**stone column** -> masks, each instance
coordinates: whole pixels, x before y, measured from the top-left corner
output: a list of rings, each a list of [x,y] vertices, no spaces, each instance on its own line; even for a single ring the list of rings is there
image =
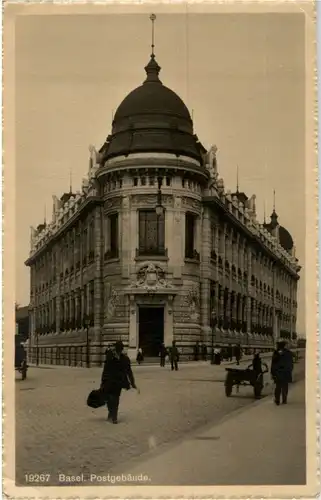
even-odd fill
[[[203,225],[202,236],[200,239],[198,250],[202,256],[200,266],[200,274],[201,278],[200,283],[201,313],[201,325],[203,341],[204,341],[208,344],[210,342],[211,330],[211,314],[210,305],[211,283],[211,223],[209,211],[206,207],[203,213],[203,217],[202,221]]]
[[[56,310],[55,314],[56,332],[59,333],[60,331],[60,292],[58,292],[58,294],[56,296]]]
[[[218,308],[219,312],[219,321],[221,325],[223,325],[224,317],[224,288],[221,286],[219,286],[219,298],[218,296],[219,302]]]
[[[172,235],[173,241],[173,247],[176,251],[171,256],[171,260],[173,263],[173,278],[177,278],[180,279],[182,275],[182,271],[184,263],[185,250],[184,245],[184,235],[185,227],[183,223],[184,219],[183,215],[182,202],[181,197],[177,196],[174,198],[173,221],[173,231]]]
[[[75,299],[74,292],[71,292],[70,297],[70,320],[72,328],[73,330],[75,327]]]
[[[85,306],[85,290],[83,287],[80,292],[81,296],[80,295],[81,309],[81,327],[83,327],[84,317],[86,313]]]
[[[79,326],[78,321],[81,316],[80,299],[80,292],[79,287],[76,291],[75,300],[75,313],[76,327],[78,330]]]
[[[132,247],[131,238],[131,201],[130,196],[124,196],[122,200],[122,204],[120,217],[121,223],[120,225],[121,229],[120,243],[121,247],[121,254],[122,258],[121,262],[122,270],[122,277],[128,279],[129,279],[130,275],[131,255],[131,245]]]
[[[102,334],[102,326],[104,322],[104,304],[102,270],[103,272],[102,264],[104,256],[104,236],[102,230],[104,219],[104,210],[97,206],[95,214],[95,263],[94,286],[93,291],[94,295],[93,314],[94,323],[93,334],[93,341],[95,345],[92,346],[92,362],[96,365],[100,365],[103,359],[102,344],[103,339]],[[121,223],[118,228],[119,255],[122,255],[123,234],[119,229],[124,229],[128,232],[126,224],[126,218],[129,212],[127,203],[128,199],[127,197],[125,201],[122,204],[122,211],[118,218]]]
[[[225,320],[229,325],[230,327],[231,319],[231,294],[230,290],[228,290],[227,295],[227,299],[225,307]]]
[[[129,348],[131,349],[135,349],[135,351],[138,347],[138,342],[137,321],[137,308],[134,296],[130,296],[129,299]]]
[[[231,292],[231,303],[232,307],[231,308],[231,312],[233,324],[233,328],[235,329],[237,320],[237,295],[235,292]]]
[[[240,330],[242,330],[243,312],[243,300],[241,295],[239,294],[237,294],[238,305],[237,312],[237,320],[239,327]]]

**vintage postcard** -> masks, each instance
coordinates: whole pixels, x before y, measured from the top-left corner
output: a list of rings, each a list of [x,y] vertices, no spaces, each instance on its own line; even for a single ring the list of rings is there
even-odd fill
[[[319,388],[317,365],[317,190],[315,5],[311,2],[238,2],[149,4],[65,3],[7,3],[4,12],[4,306],[4,493],[11,498],[141,498],[210,497],[305,498],[317,495],[317,397]]]

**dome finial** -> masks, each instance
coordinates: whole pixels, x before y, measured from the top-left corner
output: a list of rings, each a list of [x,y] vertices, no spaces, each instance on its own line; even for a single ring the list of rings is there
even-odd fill
[[[273,210],[275,213],[275,188],[273,191]]]
[[[154,52],[154,23],[156,19],[156,15],[152,13],[150,16],[150,20],[152,21],[152,45],[151,43],[152,52],[151,56],[153,59],[155,55]]]
[[[236,193],[239,194],[239,168],[237,164],[236,169]]]
[[[271,216],[271,224],[274,229],[278,224],[278,216],[275,210],[275,188],[273,191],[273,210]]]
[[[147,74],[147,78],[144,83],[161,83],[158,76],[161,68],[158,64],[155,59],[154,46],[154,23],[156,19],[156,15],[151,13],[150,18],[151,22],[152,20],[152,42],[151,46],[152,50],[151,58],[149,62],[145,68],[145,70]]]

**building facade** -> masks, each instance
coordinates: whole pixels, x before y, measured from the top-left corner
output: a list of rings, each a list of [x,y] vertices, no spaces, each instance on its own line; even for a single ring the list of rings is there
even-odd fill
[[[297,286],[300,269],[291,236],[278,222],[278,215],[273,211],[270,224],[260,224],[256,219],[255,195],[249,198],[243,193],[226,191],[218,172],[216,147],[206,150],[195,135],[190,114],[182,100],[159,80],[160,69],[153,53],[146,67],[146,78],[143,84],[131,92],[120,105],[114,117],[111,134],[98,152],[91,146],[89,171],[80,191],[66,193],[59,199],[54,196],[52,221],[32,229],[30,254],[26,263],[30,268],[30,336],[29,355],[34,359],[36,349],[40,363],[62,363],[80,365],[85,363],[100,364],[107,345],[121,338],[131,356],[136,356],[138,347],[142,347],[146,357],[157,357],[161,341],[168,345],[175,339],[183,356],[189,356],[196,341],[204,342],[209,346],[216,344],[240,343],[244,346],[271,349],[278,338],[295,339],[297,308]]]

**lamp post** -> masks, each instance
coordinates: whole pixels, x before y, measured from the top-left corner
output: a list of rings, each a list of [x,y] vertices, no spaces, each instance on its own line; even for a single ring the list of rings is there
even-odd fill
[[[39,364],[39,333],[37,329],[36,334],[36,366],[40,365]]]
[[[211,339],[211,364],[214,364],[214,346],[215,334],[215,330],[217,322],[215,311],[213,310],[211,314],[211,330],[212,334]]]
[[[89,368],[90,368],[90,352],[89,333],[90,319],[87,314],[84,317],[84,324],[86,328],[86,367]]]
[[[162,178],[160,175],[157,179],[158,183],[157,202],[155,210],[158,217],[162,216],[164,213],[164,208],[162,205],[162,194],[161,190],[162,182]]]

